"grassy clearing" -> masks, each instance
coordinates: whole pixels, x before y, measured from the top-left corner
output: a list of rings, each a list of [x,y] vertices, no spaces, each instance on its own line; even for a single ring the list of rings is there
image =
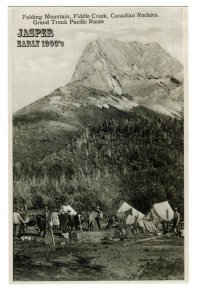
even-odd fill
[[[145,242],[138,244],[131,241],[130,243],[121,241],[112,242],[108,241],[103,241],[99,243],[89,243],[73,241],[65,243],[58,237],[56,237],[56,245],[54,248],[50,243],[50,236],[45,239],[38,238],[31,241],[27,241],[23,243],[18,240],[14,240],[14,281],[81,281],[124,280],[184,280],[184,240],[180,238],[164,238]]]

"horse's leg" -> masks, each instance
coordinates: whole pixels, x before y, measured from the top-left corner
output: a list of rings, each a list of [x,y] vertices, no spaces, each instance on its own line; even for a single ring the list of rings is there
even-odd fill
[[[68,226],[65,222],[63,225],[63,233],[69,232],[68,231]]]
[[[40,227],[39,230],[38,235],[39,237],[42,232],[42,229]]]
[[[70,225],[69,228],[69,232],[70,234],[73,230],[73,225]]]
[[[115,227],[114,226],[115,220],[114,216],[112,219],[111,228]]]
[[[126,228],[126,214],[123,219],[123,227]]]
[[[68,224],[68,229],[69,235],[73,229],[73,224]]]
[[[46,225],[43,230],[43,238],[45,238],[46,234]]]

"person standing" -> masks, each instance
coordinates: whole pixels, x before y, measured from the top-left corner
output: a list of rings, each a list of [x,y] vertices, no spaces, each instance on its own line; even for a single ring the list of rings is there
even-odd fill
[[[46,229],[50,228],[49,227],[50,219],[50,212],[47,205],[45,205],[44,208],[43,212],[44,218],[46,222]]]
[[[20,212],[21,211],[20,208],[16,208],[16,209],[13,214],[13,229],[14,237],[20,237],[20,231],[22,224],[24,224],[27,222],[21,217]]]
[[[89,211],[88,214],[88,221],[87,219],[88,225],[88,231],[93,231],[94,229],[94,223],[95,219],[93,214],[92,211]]]
[[[50,220],[49,219],[50,227],[51,225],[53,229],[58,229],[60,225],[59,213],[58,210],[55,210],[55,211],[51,213]]]
[[[45,205],[43,212],[44,217],[47,223],[49,220],[50,216],[50,212],[47,205]]]
[[[98,230],[101,231],[102,226],[103,214],[101,210],[99,208],[98,206],[96,211],[97,211],[96,223],[97,221]]]

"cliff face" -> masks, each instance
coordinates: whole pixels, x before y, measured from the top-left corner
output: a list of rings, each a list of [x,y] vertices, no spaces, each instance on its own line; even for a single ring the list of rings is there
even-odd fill
[[[84,86],[93,88],[113,94],[126,96],[130,99],[138,104],[155,107],[155,103],[166,100],[166,106],[172,106],[167,104],[171,100],[177,102],[182,102],[183,98],[182,91],[183,77],[182,73],[183,67],[176,59],[172,57],[157,43],[144,44],[136,42],[122,42],[115,40],[103,40],[105,39],[92,42],[87,46],[79,60],[73,76],[71,82],[81,82]]]

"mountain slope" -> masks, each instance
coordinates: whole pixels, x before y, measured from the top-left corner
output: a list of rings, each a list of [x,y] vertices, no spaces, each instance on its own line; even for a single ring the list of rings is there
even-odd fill
[[[14,131],[14,158],[22,160],[26,157],[33,159],[41,159],[53,152],[62,149],[74,136],[84,131],[85,127],[92,126],[97,123],[101,123],[112,118],[119,119],[122,115],[124,118],[131,117],[136,113],[144,115],[144,108],[149,108],[151,113],[148,113],[148,118],[154,118],[154,112],[158,113],[164,116],[179,117],[183,109],[183,90],[182,65],[172,57],[156,43],[148,44],[143,44],[136,42],[125,43],[114,40],[98,40],[88,44],[78,62],[74,74],[70,83],[56,90],[49,95],[44,97],[15,113],[13,117]]]
[[[63,113],[62,117],[70,118],[72,114],[72,119],[76,118],[73,112],[73,108],[85,106],[108,107],[113,106],[120,110],[128,111],[137,106],[145,106],[162,114],[171,115],[178,115],[183,107],[183,66],[156,43],[146,44],[135,42],[126,43],[115,40],[103,40],[105,39],[92,42],[88,44],[79,60],[70,84],[60,88],[49,95],[20,110],[15,116],[17,119],[20,116],[34,114],[39,112],[45,114],[48,110]]]
[[[164,114],[171,114],[179,112],[183,106],[183,66],[177,60],[172,57],[157,43],[143,44],[136,42],[122,42],[115,40],[107,40],[103,39],[89,43],[79,60],[73,76],[71,82],[81,82],[84,86],[91,87],[116,95],[123,95],[129,98],[136,105],[143,105]]]

